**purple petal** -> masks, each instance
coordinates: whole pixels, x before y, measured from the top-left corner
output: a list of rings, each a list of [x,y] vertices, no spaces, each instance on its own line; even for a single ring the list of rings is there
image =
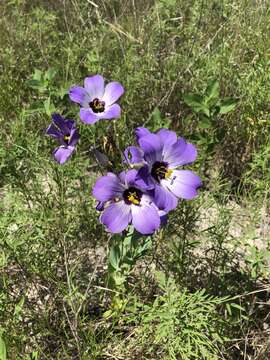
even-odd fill
[[[162,180],[162,183],[168,187],[174,195],[180,198],[187,199],[187,200],[192,199],[197,195],[197,193],[196,189],[202,184],[200,178],[190,170],[174,170],[171,176],[171,179],[166,180]]]
[[[138,142],[140,138],[146,135],[148,135],[152,133],[146,128],[142,127],[138,127],[137,129],[136,127],[135,133],[137,141]]]
[[[73,147],[63,147],[61,146],[57,148],[54,151],[53,155],[55,160],[60,164],[64,164],[70,157],[74,151],[76,149]]]
[[[53,122],[62,134],[69,134],[75,123],[75,121],[70,119],[66,119],[61,116],[60,114],[54,113],[52,116]]]
[[[46,130],[46,134],[55,138],[60,138],[62,135],[58,128],[56,127],[54,123],[53,123],[51,124],[50,124],[48,128]]]
[[[176,133],[167,129],[160,129],[157,133],[157,134],[160,138],[163,145],[166,146],[171,146],[177,141],[177,137]]]
[[[89,103],[91,101],[90,97],[87,92],[83,87],[78,86],[74,86],[70,88],[69,92],[69,96],[72,101],[80,104],[81,106],[86,107]]]
[[[110,204],[107,208],[106,207],[100,218],[101,223],[105,225],[110,232],[115,233],[119,233],[123,231],[128,225],[131,220],[130,206],[126,204],[123,200],[118,202]]]
[[[90,108],[81,108],[80,111],[80,117],[82,121],[83,122],[87,124],[93,124],[99,120],[101,119],[95,114],[93,112]]]
[[[117,101],[123,94],[124,93],[124,89],[122,85],[120,83],[116,82],[110,82],[110,83],[106,85],[104,94],[102,100],[105,101],[105,105],[107,106],[111,105]]]
[[[162,157],[162,145],[159,136],[155,134],[149,134],[142,137],[140,137],[138,141],[140,146],[144,152],[144,156],[145,160],[151,164],[152,164],[157,161],[160,161]]]
[[[139,169],[135,180],[135,184],[139,187],[145,190],[151,190],[155,188],[156,183],[153,179],[149,171],[149,167],[146,165]]]
[[[161,185],[156,185],[154,192],[154,201],[156,205],[158,208],[167,212],[168,212],[176,208],[177,206],[178,201],[177,197],[173,194],[167,189]]]
[[[136,177],[138,172],[136,169],[132,169],[130,170],[121,172],[119,175],[120,181],[121,179],[122,184],[125,184],[127,186],[131,184],[134,184],[135,182]]]
[[[70,133],[69,147],[70,146],[75,147],[80,137],[78,130],[79,129],[73,128]]]
[[[99,211],[103,211],[104,209],[105,202],[102,202],[100,200],[96,206],[96,210]]]
[[[114,104],[110,106],[102,113],[100,113],[100,118],[107,119],[119,118],[121,115],[121,109],[119,105],[118,104]]]
[[[93,75],[95,76],[85,78],[84,83],[85,88],[90,97],[90,101],[91,101],[95,98],[102,99],[102,98],[104,94],[104,78],[100,75]]]
[[[124,152],[124,158],[126,163],[129,164],[140,164],[144,162],[143,157],[143,151],[139,148],[134,146],[130,146],[126,148]]]
[[[65,125],[65,120],[61,115],[57,113],[53,113],[52,116],[53,123],[60,129],[62,129]]]
[[[168,216],[167,212],[166,212],[163,210],[158,210],[158,213],[160,217],[160,222],[161,226],[165,226],[167,224]]]
[[[100,177],[96,182],[93,188],[92,195],[98,200],[104,202],[113,199],[118,198],[122,198],[122,194],[125,188],[124,187],[120,182],[119,178],[115,175],[111,173],[110,173],[105,176]]]
[[[140,206],[134,205],[131,206],[132,219],[132,223],[136,230],[142,234],[151,234],[160,227],[160,217],[157,209],[154,205],[154,204],[149,202],[148,197],[147,195],[143,195]]]
[[[181,138],[179,138],[176,143],[171,146],[167,147],[164,147],[163,157],[164,161],[168,163],[171,167],[174,167],[184,165],[191,163],[196,159],[197,155],[197,151],[195,147],[195,146],[190,143],[186,143],[185,139]]]

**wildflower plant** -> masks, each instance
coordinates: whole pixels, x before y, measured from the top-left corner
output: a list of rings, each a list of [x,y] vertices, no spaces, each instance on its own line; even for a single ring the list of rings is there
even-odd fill
[[[100,75],[94,75],[94,76],[85,78],[84,83],[84,87],[78,86],[74,86],[70,88],[69,92],[69,96],[72,101],[80,104],[81,107],[80,112],[80,117],[83,122],[87,124],[93,124],[102,119],[110,119],[119,118],[121,115],[121,107],[115,102],[124,94],[124,88],[120,83],[116,82],[111,82],[104,87],[104,78]]]
[[[80,137],[79,133],[74,120],[65,119],[60,115],[56,113],[52,115],[52,124],[50,124],[46,131],[46,134],[58,140],[60,146],[56,148],[53,153],[54,159],[60,164],[64,164],[71,156],[74,151]]]
[[[108,233],[115,234],[109,252],[109,283],[113,287],[125,289],[127,277],[137,260],[151,247],[153,235],[166,223],[169,212],[176,208],[179,200],[190,200],[197,196],[197,190],[201,185],[201,181],[198,175],[189,170],[182,169],[183,166],[194,162],[197,156],[197,151],[194,145],[179,137],[173,131],[163,128],[155,133],[150,132],[147,128],[140,127],[135,130],[137,145],[128,146],[123,153],[125,169],[118,174],[110,172],[97,179],[93,187],[92,194],[97,202],[96,209],[100,214],[99,219]],[[102,119],[120,118],[121,108],[116,102],[124,92],[123,86],[117,82],[110,82],[105,86],[104,78],[100,75],[95,75],[84,79],[84,87],[72,86],[69,91],[69,96],[72,101],[80,104],[81,108],[79,115],[82,121],[87,124],[93,124]],[[60,145],[54,152],[54,158],[60,164],[64,164],[71,156],[79,139],[79,134],[74,121],[65,119],[60,114],[54,114],[52,123],[45,132],[58,140]]]

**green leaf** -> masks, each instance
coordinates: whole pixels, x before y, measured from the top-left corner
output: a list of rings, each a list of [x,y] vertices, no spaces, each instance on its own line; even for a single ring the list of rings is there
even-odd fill
[[[42,71],[41,71],[37,69],[36,68],[33,75],[33,79],[39,81],[42,79]]]
[[[120,250],[118,245],[116,245],[112,247],[109,254],[109,262],[112,267],[116,270],[119,268],[120,258]]]
[[[226,307],[229,315],[232,316],[232,314],[231,307],[229,303],[226,303]]]
[[[151,113],[153,119],[155,123],[160,123],[162,121],[161,117],[161,113],[159,109],[157,108],[155,108],[152,113],[152,115]]]
[[[0,269],[6,266],[7,265],[7,261],[8,257],[4,251],[2,250],[0,253]]]
[[[210,83],[207,87],[205,93],[206,102],[207,102],[212,99],[217,99],[219,96],[220,87],[219,86],[219,82],[216,80],[214,80],[210,82]]]
[[[27,81],[27,85],[32,88],[34,89],[38,89],[43,87],[43,85],[41,81],[39,80],[33,79],[31,79]]]
[[[240,305],[235,303],[231,303],[231,305],[230,303],[231,307],[235,308],[241,311],[245,312],[245,309],[241,306]]]
[[[232,98],[228,98],[221,101],[219,111],[220,114],[224,114],[228,113],[232,111],[236,108],[238,101],[238,100]]]
[[[55,112],[55,108],[53,103],[51,103],[50,97],[48,98],[43,102],[45,113],[49,116],[51,116],[52,113]]]
[[[46,72],[45,74],[45,78],[50,81],[54,78],[57,73],[57,70],[53,68],[49,68]]]
[[[152,112],[150,116],[150,118],[152,125],[151,127],[153,131],[157,131],[159,129],[163,127],[167,129],[170,125],[171,120],[167,118],[163,118],[161,113],[159,109],[156,106]]]
[[[0,333],[0,360],[7,360],[6,346],[4,341],[2,337],[2,330]]]
[[[69,89],[65,87],[61,87],[53,93],[55,94],[55,95],[61,99],[63,99],[65,95],[67,95],[69,93]]]
[[[25,300],[24,296],[20,299],[19,303],[15,305],[14,311],[14,315],[16,316],[20,315],[20,314],[22,311],[24,304]]]
[[[210,115],[210,111],[208,107],[204,104],[204,100],[203,97],[197,94],[186,94],[188,95],[184,95],[184,101],[187,105],[191,107],[194,112],[198,113],[202,113],[206,115],[208,118]]]
[[[197,94],[187,94],[186,96],[185,94],[183,98],[185,103],[193,109],[202,107],[203,101],[203,97]]]
[[[165,289],[166,287],[167,281],[166,276],[163,272],[159,271],[156,271],[155,274],[156,279],[158,283],[161,288],[161,289]]]
[[[207,129],[212,128],[212,124],[209,118],[205,117],[204,117],[201,119],[200,120],[198,124],[199,128],[203,129]]]

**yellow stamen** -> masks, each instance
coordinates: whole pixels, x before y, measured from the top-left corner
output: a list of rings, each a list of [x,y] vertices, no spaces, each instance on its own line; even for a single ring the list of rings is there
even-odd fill
[[[64,141],[68,142],[70,140],[70,136],[69,135],[65,135],[64,137]]]
[[[168,179],[171,175],[173,172],[173,170],[171,169],[167,169],[167,170],[165,174],[165,178]]]
[[[128,197],[128,201],[129,201],[134,204],[137,205],[140,203],[139,199],[137,198],[137,194],[135,192],[131,193]]]

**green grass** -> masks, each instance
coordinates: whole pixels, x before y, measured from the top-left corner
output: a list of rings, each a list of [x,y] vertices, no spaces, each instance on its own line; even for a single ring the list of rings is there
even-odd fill
[[[0,126],[0,360],[5,359],[4,348],[8,359],[156,359],[269,359],[269,296],[270,232],[269,208],[270,154],[269,140],[270,66],[270,8],[266,1],[203,1],[177,0],[135,1],[101,0],[43,1],[9,0],[0,3]],[[168,126],[197,145],[199,156],[192,168],[202,177],[204,184],[199,197],[191,202],[182,202],[170,216],[167,226],[154,237],[152,251],[138,263],[129,278],[129,288],[121,302],[107,286],[106,272],[109,237],[99,222],[90,189],[101,170],[87,150],[93,145],[108,156],[115,171],[121,170],[121,150],[134,143],[133,128],[143,125],[152,130]],[[79,120],[78,107],[70,102],[66,92],[72,84],[81,84],[85,76],[98,73],[103,74],[107,80],[116,80],[124,85],[126,92],[121,101],[123,112],[121,119],[85,127]],[[43,135],[53,110],[78,120],[81,136],[79,149],[67,164],[59,167],[50,157],[56,143]],[[238,100],[236,109],[230,113],[213,117],[210,129],[203,129],[202,118],[185,103],[184,96],[191,93],[202,94],[214,78],[220,83],[220,99],[231,97]],[[33,76],[39,76],[43,85],[38,88],[33,87]],[[169,340],[166,344],[162,339],[162,334]],[[215,134],[220,134],[217,141],[213,141]]]

